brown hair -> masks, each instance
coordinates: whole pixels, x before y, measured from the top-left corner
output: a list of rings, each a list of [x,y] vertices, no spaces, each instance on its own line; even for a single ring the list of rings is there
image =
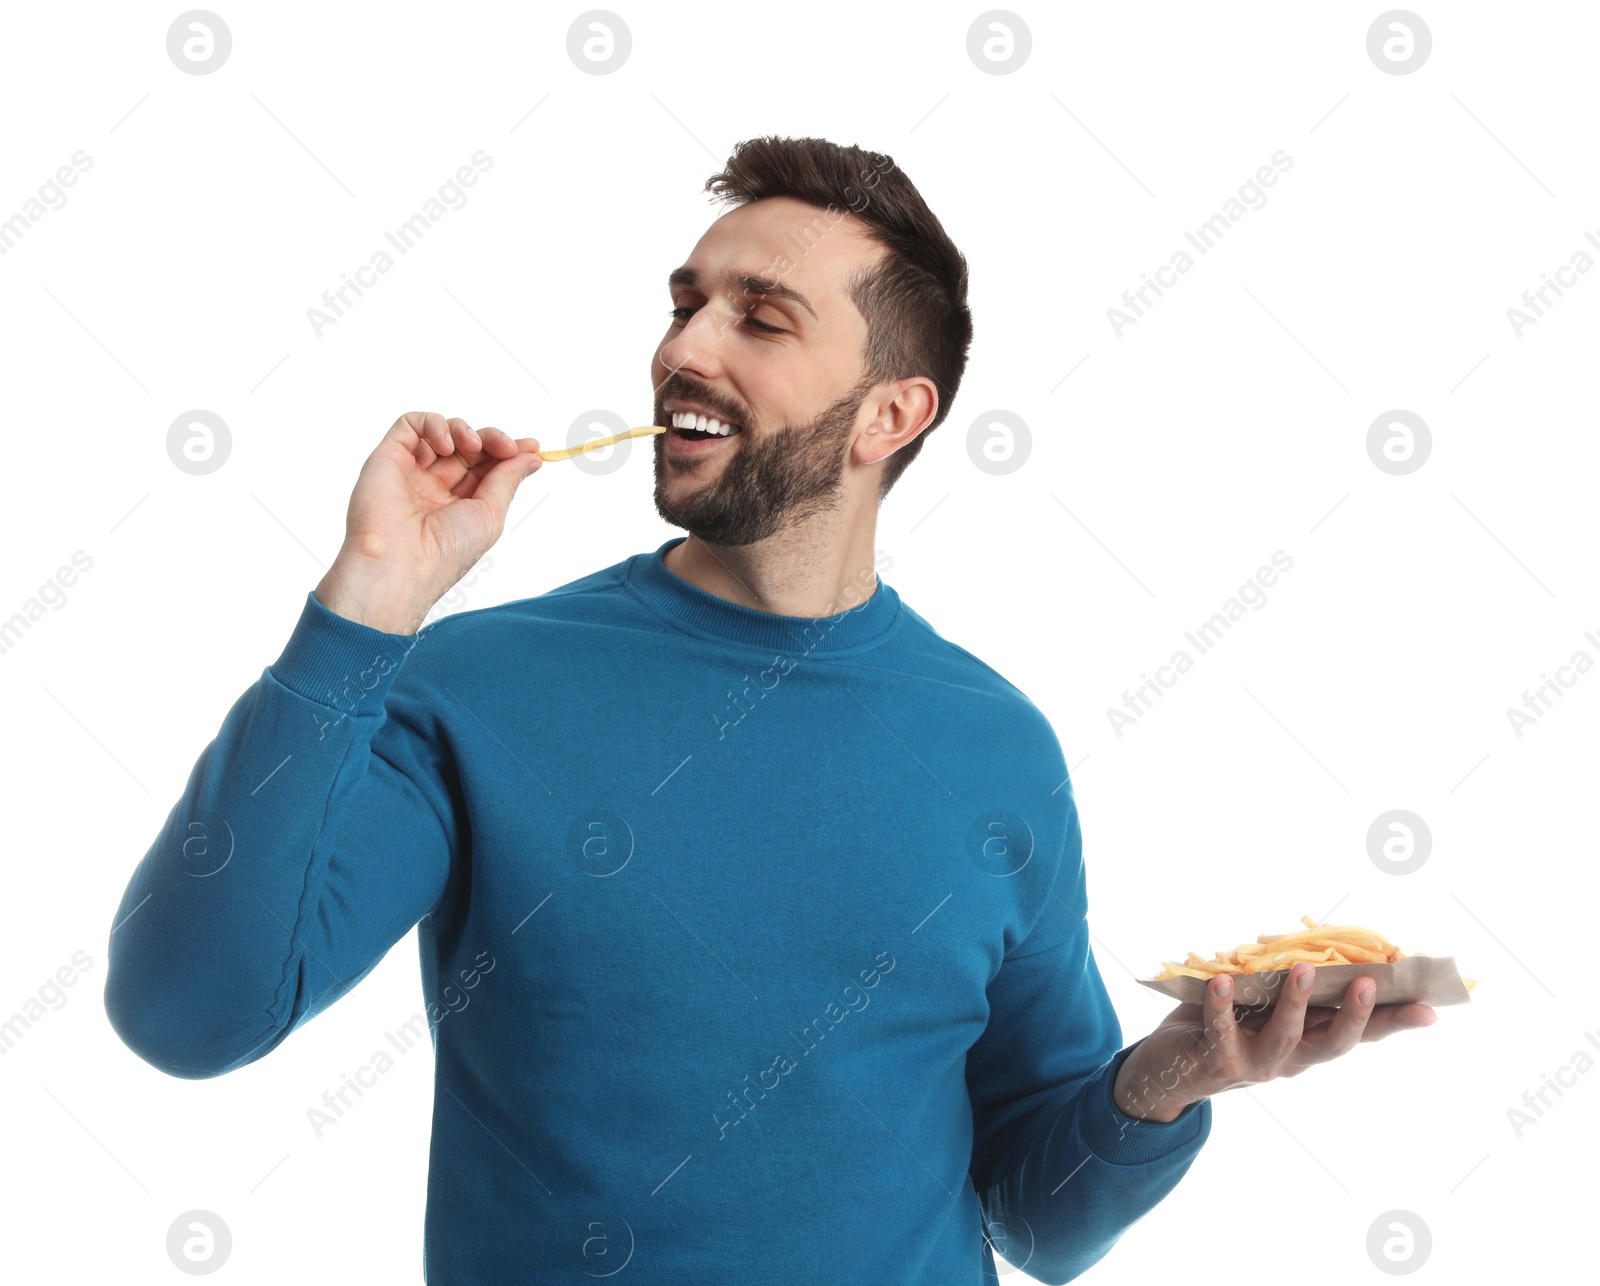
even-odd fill
[[[937,411],[928,426],[884,461],[879,501],[918,454],[925,439],[945,419],[962,378],[972,335],[971,315],[967,304],[968,264],[905,173],[888,156],[820,139],[769,136],[737,142],[723,169],[706,180],[705,190],[736,207],[769,197],[787,196],[832,212],[840,207],[866,225],[868,234],[888,249],[878,264],[860,270],[846,284],[847,293],[867,323],[861,389],[894,379],[925,375],[939,390]]]

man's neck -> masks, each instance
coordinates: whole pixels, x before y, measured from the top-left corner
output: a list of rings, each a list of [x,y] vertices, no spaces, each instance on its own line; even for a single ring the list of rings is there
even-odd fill
[[[873,550],[874,524],[858,527],[843,545],[795,528],[746,546],[713,546],[692,535],[668,551],[663,560],[668,571],[704,591],[743,606],[778,615],[816,619],[834,615],[865,602],[877,588]]]

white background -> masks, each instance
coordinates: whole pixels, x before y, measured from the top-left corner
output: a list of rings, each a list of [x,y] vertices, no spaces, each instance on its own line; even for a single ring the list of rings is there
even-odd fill
[[[93,961],[66,999],[5,1051],[7,1264],[35,1280],[174,1281],[165,1230],[186,1209],[216,1210],[234,1232],[227,1280],[419,1280],[432,1053],[414,1051],[318,1140],[305,1112],[420,1007],[415,937],[407,936],[357,990],[263,1061],[211,1082],[166,1078],[119,1043],[101,1005],[107,937],[122,890],[230,704],[275,658],[339,543],[358,467],[400,412],[429,409],[558,444],[585,410],[651,419],[650,357],[667,324],[666,278],[718,212],[701,187],[741,137],[812,134],[893,155],[969,258],[976,343],[952,412],[884,504],[875,541],[905,602],[1029,693],[1057,728],[1081,808],[1096,951],[1130,1042],[1169,1008],[1134,977],[1335,911],[1481,980],[1471,1004],[1300,1077],[1218,1096],[1212,1137],[1177,1189],[1081,1281],[1116,1282],[1295,1269],[1306,1282],[1384,1280],[1365,1249],[1372,1220],[1397,1208],[1426,1220],[1434,1281],[1493,1282],[1592,1251],[1587,1198],[1600,1069],[1583,1073],[1519,1138],[1506,1113],[1600,1031],[1592,974],[1594,720],[1600,677],[1588,672],[1520,738],[1505,714],[1600,631],[1593,571],[1596,441],[1592,391],[1600,273],[1588,272],[1518,337],[1506,312],[1600,233],[1594,154],[1596,11],[1580,4],[1423,6],[1434,48],[1419,71],[1388,75],[1367,56],[1366,33],[1383,4],[1022,7],[1033,51],[1019,71],[988,75],[966,53],[979,5],[623,6],[633,53],[616,73],[587,75],[568,58],[566,34],[581,5],[224,5],[234,48],[218,72],[186,75],[165,51],[177,5],[14,6],[0,43],[0,219],[10,218],[81,148],[93,165],[0,259],[6,496],[0,619],[20,610],[81,549],[93,565],[1,658],[10,854],[0,1017],[18,1010],[80,949]],[[540,593],[678,535],[655,515],[647,445],[605,478],[561,464],[524,483],[490,566],[453,605],[475,608]],[[319,338],[305,315],[480,148],[494,163],[456,209]],[[1295,561],[1254,610],[1120,737],[1106,714],[1280,548]],[[1106,315],[1281,148],[1294,163],[1224,239],[1119,338]],[[223,417],[233,438],[225,468],[191,477],[167,457],[168,427],[195,407]],[[1434,844],[1423,868],[1398,877],[1368,859],[1368,825],[1396,807],[1424,817]],[[1434,442],[1423,468],[1394,477],[1367,457],[1368,426],[1396,407],[1423,417]],[[967,433],[995,408],[1023,417],[1033,442],[1023,467],[1000,477],[974,466]],[[464,658],[484,685],[519,657]]]

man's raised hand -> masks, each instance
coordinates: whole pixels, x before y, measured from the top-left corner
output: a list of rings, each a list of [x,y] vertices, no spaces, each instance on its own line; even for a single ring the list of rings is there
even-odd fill
[[[475,430],[462,419],[413,411],[398,419],[363,465],[348,505],[345,541],[336,560],[314,592],[318,600],[331,611],[388,633],[413,634],[434,603],[500,538],[512,498],[522,480],[542,465],[536,438],[516,439],[493,427]]]

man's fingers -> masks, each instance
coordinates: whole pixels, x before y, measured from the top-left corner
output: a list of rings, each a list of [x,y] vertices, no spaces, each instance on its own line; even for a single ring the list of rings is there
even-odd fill
[[[539,450],[538,440],[534,438],[522,438],[514,439],[499,429],[485,428],[482,432],[485,450],[490,451],[501,460],[510,460],[520,456],[537,457]],[[543,458],[532,458],[527,461],[529,473],[542,466]]]
[[[396,421],[388,436],[404,443],[422,468],[429,469],[454,493],[468,493],[497,462],[515,459],[519,455],[535,456],[540,448],[537,438],[513,438],[502,430],[492,427],[476,430],[462,417],[447,417],[435,412],[408,412]],[[436,467],[446,457],[452,457],[448,465]]]
[[[1347,1053],[1364,1038],[1364,1033],[1374,1009],[1375,983],[1370,977],[1358,977],[1347,987],[1343,1004],[1332,1021],[1315,1033],[1310,1042],[1319,1060],[1331,1059]]]
[[[474,429],[461,417],[447,418],[436,412],[419,413],[414,412],[402,417],[402,422],[408,423],[421,441],[431,449],[436,458],[462,451],[475,453],[481,450],[481,441]]]
[[[1262,1060],[1274,1069],[1296,1049],[1302,1038],[1315,966],[1305,962],[1298,962],[1284,981],[1270,1019],[1262,1029],[1258,1047]]]
[[[1361,1037],[1362,1042],[1381,1039],[1397,1031],[1431,1026],[1437,1019],[1437,1013],[1431,1006],[1418,1002],[1379,1005],[1374,1008]]]
[[[452,494],[459,498],[470,496],[488,501],[501,515],[508,509],[517,486],[529,474],[542,466],[543,461],[537,455],[537,439],[514,439],[499,429],[486,427],[480,431],[470,431],[480,444],[477,448],[470,446],[460,428],[455,429],[458,447],[448,463],[435,462],[434,473],[448,483]]]
[[[411,412],[401,416],[387,435],[405,443],[420,467],[428,468],[440,458],[457,453],[458,449],[477,452],[482,444],[466,421],[458,417],[448,419],[438,412]]]
[[[478,432],[484,451],[500,459],[509,459],[517,453],[518,449],[516,442],[507,434],[497,428],[486,427]]]
[[[448,423],[443,415],[433,412],[409,412],[401,416],[391,428],[386,436],[399,441],[417,456],[419,463],[424,463],[423,445],[439,454],[438,448],[449,434]]]
[[[1304,1023],[1304,1029],[1308,1031],[1312,1029],[1323,1025],[1337,1017],[1341,1011],[1339,1007],[1324,1005],[1312,1005],[1307,1008]]]
[[[1222,1077],[1231,1081],[1242,1069],[1242,1043],[1234,1015],[1233,982],[1230,975],[1223,973],[1212,979],[1206,987],[1203,1008],[1206,1048],[1215,1045],[1218,1062],[1214,1065]]]
[[[525,461],[528,457],[517,451],[513,443],[511,455],[496,462],[484,461],[481,465],[474,496],[490,504],[502,520],[509,509],[519,484],[533,471],[525,465],[515,462],[519,455]],[[535,462],[534,469],[541,466]]]

